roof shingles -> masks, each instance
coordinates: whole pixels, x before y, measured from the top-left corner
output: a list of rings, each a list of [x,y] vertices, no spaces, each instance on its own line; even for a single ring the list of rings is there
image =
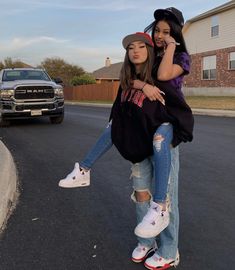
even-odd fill
[[[115,80],[119,80],[120,71],[122,66],[123,62],[119,62],[119,63],[112,64],[108,67],[103,67],[97,70],[96,70],[92,73],[95,78],[98,79],[104,79]]]

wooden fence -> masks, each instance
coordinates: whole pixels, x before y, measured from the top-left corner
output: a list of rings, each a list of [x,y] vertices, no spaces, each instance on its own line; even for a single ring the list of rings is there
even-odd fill
[[[117,81],[114,82],[105,82],[98,84],[83,85],[70,87],[65,87],[64,90],[64,94],[65,100],[78,101],[114,101],[118,92],[119,82]]]

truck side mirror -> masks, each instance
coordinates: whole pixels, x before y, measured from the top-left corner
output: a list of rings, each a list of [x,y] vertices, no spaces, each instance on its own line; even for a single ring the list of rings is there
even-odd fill
[[[53,81],[57,84],[62,84],[64,82],[59,78],[53,78]]]

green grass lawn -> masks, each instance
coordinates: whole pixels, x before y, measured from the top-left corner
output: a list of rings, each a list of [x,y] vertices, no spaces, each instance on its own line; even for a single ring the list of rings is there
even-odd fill
[[[221,97],[209,96],[186,96],[186,100],[189,105],[192,108],[205,109],[209,109],[228,110],[235,110],[235,96],[225,96]],[[83,103],[94,103],[111,104],[114,102],[110,101],[100,101],[96,100],[90,101],[92,100],[88,100],[84,101],[78,101],[76,102]]]
[[[212,109],[231,110],[235,110],[235,96],[213,97],[215,96],[186,96],[186,100],[190,107],[193,108]]]

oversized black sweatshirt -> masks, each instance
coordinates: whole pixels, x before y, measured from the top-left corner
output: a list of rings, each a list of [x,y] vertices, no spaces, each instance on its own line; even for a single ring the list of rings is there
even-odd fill
[[[165,93],[165,106],[158,101],[150,101],[141,90],[135,89],[122,90],[120,86],[119,88],[117,96],[111,111],[110,120],[112,119],[111,134],[113,143],[124,158],[134,163],[140,162],[153,154],[153,136],[159,126],[165,122],[170,122],[173,126],[173,138],[172,145],[175,147],[182,142],[192,141],[193,137],[193,131],[194,121],[191,109],[187,104],[180,89],[177,89],[172,81],[164,82],[156,81],[155,84],[159,89]]]

